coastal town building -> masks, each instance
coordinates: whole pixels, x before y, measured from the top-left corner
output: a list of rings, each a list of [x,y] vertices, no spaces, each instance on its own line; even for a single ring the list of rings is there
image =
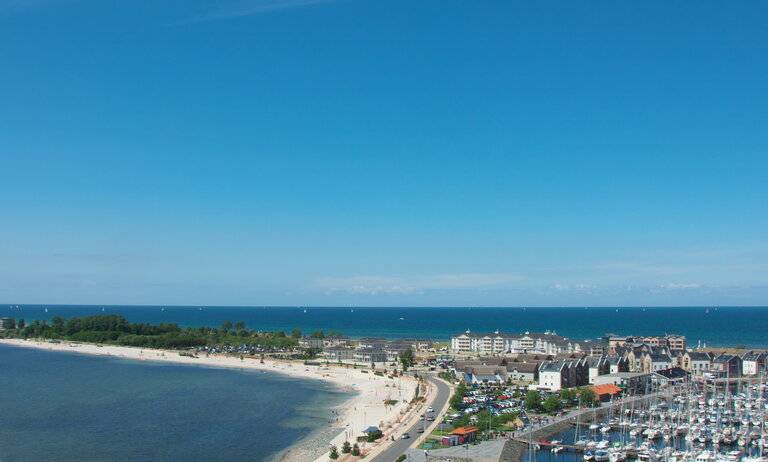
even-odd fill
[[[463,378],[466,384],[480,385],[503,384],[507,382],[507,372],[504,366],[477,365],[468,367],[465,369]]]
[[[739,377],[742,373],[742,361],[740,357],[736,355],[725,353],[723,353],[713,358],[711,370],[728,377]]]
[[[542,363],[539,369],[539,388],[551,391],[557,391],[566,388],[576,387],[586,385],[589,381],[589,376],[588,367],[585,359],[575,359],[571,360],[563,359],[561,360],[549,361]]]
[[[301,348],[305,348],[322,349],[324,346],[324,339],[320,337],[301,337],[298,343]]]
[[[668,354],[660,353],[645,353],[641,359],[641,367],[640,372],[648,373],[671,368],[676,363]]]
[[[690,377],[690,373],[680,367],[675,366],[670,368],[661,370],[655,371],[655,373],[665,378],[663,379],[658,380],[665,385],[673,384],[679,384],[684,383],[688,381]]]
[[[673,334],[668,334],[661,336],[619,336],[612,334],[607,334],[602,338],[606,347],[607,353],[612,355],[616,354],[621,350],[632,349],[636,349],[640,346],[644,345],[653,350],[666,350],[668,353],[672,351],[684,351],[686,348],[686,337],[681,335]]]
[[[709,353],[696,351],[687,351],[681,356],[680,363],[680,367],[686,371],[694,375],[702,375],[711,369],[712,359]]]
[[[621,373],[608,374],[597,377],[595,381],[595,385],[613,384],[623,389],[625,395],[640,395],[645,394],[651,390],[654,384],[653,374],[649,373],[633,372],[619,372]]]
[[[508,379],[517,382],[536,383],[538,380],[540,363],[536,362],[510,362],[506,367],[508,375]]]
[[[353,355],[353,359],[355,362],[368,364],[378,362],[383,362],[387,361],[387,354],[382,348],[367,347],[355,349]]]
[[[742,374],[746,376],[753,376],[765,373],[766,371],[766,354],[762,352],[756,352],[753,351],[746,353],[741,357],[742,363]]]
[[[588,368],[588,384],[594,384],[597,376],[602,375],[608,374],[610,371],[610,364],[607,360],[605,356],[588,356],[584,360]]]
[[[354,359],[355,350],[351,348],[345,347],[332,347],[328,348],[325,348],[321,355],[325,359],[329,361],[337,362],[341,362],[350,361]]]
[[[1,318],[0,319],[0,330],[2,330],[11,329],[15,327],[15,320],[12,318],[7,317],[3,317]]]
[[[535,333],[526,332],[520,335],[507,334],[497,331],[490,333],[476,333],[468,331],[455,335],[451,338],[451,352],[458,353],[499,354],[510,353],[531,353],[554,354],[569,352],[581,351],[580,343],[572,341],[553,332]]]
[[[606,356],[606,359],[609,365],[609,369],[608,373],[612,374],[620,372],[629,372],[629,362],[625,356],[618,355]]]
[[[388,343],[387,339],[375,337],[366,337],[358,339],[358,348],[362,349],[373,348],[382,348]]]
[[[476,383],[474,376],[479,375],[488,375],[492,373],[505,382],[510,381],[521,383],[536,383],[539,378],[539,367],[544,361],[533,355],[520,355],[520,357],[506,358],[508,357],[485,357],[481,359],[467,360],[459,360],[454,362],[453,372],[458,376],[464,378],[467,383]]]

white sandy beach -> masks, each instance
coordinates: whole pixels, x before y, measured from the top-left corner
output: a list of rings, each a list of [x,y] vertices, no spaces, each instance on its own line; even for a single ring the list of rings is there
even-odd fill
[[[282,458],[287,461],[327,461],[327,447],[334,443],[340,450],[343,442],[348,439],[351,443],[368,426],[379,426],[386,436],[376,445],[360,446],[375,453],[383,449],[391,435],[398,436],[406,426],[402,422],[411,422],[418,415],[407,405],[413,397],[417,381],[411,377],[400,377],[392,379],[362,372],[358,369],[330,366],[306,366],[299,362],[276,361],[268,359],[262,364],[258,358],[243,358],[221,355],[180,356],[178,351],[145,349],[118,346],[89,344],[70,342],[52,343],[36,340],[0,339],[0,343],[14,346],[121,358],[143,361],[153,361],[204,366],[267,371],[304,379],[323,380],[333,384],[344,390],[356,392],[354,397],[335,409],[339,421],[333,424],[339,431],[331,441],[311,441],[298,445],[303,449],[289,450]],[[386,399],[398,400],[394,406],[384,406]]]

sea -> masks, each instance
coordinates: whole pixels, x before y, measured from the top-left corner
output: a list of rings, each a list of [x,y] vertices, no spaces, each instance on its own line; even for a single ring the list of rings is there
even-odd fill
[[[15,347],[0,345],[0,462],[31,461],[262,461],[279,460],[286,449],[326,432],[325,442],[339,431],[329,429],[330,409],[352,396],[320,381],[299,380],[274,373],[149,362]]]
[[[249,328],[267,331],[282,330],[288,332],[297,328],[306,334],[318,330],[333,330],[351,337],[424,338],[447,341],[453,335],[465,331],[518,333],[551,331],[575,340],[593,340],[609,333],[621,335],[656,335],[670,333],[686,335],[689,346],[705,345],[711,347],[742,346],[750,348],[768,348],[768,307],[551,307],[547,308],[509,307],[279,307],[266,306],[232,307],[195,306],[9,305],[0,305],[0,317],[9,316],[17,318],[49,320],[54,316],[68,317],[119,313],[130,321],[152,323],[170,322],[185,326],[219,326],[225,320],[245,322]]]

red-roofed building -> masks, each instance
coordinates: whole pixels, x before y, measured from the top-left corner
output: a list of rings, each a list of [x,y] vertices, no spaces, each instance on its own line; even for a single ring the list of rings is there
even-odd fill
[[[600,401],[605,401],[609,400],[612,396],[619,395],[623,390],[617,386],[613,384],[603,384],[591,387],[596,396]]]
[[[476,439],[478,428],[473,426],[465,426],[463,427],[459,427],[453,430],[450,435],[444,436],[441,440],[441,444],[445,446],[455,446],[471,442]]]

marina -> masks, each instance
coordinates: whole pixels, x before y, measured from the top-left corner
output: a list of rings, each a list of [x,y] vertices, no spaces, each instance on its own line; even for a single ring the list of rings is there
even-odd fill
[[[536,438],[535,434],[542,434],[546,429],[518,436],[516,440],[528,448],[522,460],[545,462],[559,460],[570,462],[581,460],[588,462],[620,462],[631,458],[645,462],[763,462],[765,445],[766,386],[760,379],[757,383],[725,385],[717,391],[706,391],[700,382],[692,382],[676,389],[670,394],[656,394],[645,400],[626,400],[595,411],[590,419],[590,410],[582,410],[570,424],[571,428],[545,437]]]

